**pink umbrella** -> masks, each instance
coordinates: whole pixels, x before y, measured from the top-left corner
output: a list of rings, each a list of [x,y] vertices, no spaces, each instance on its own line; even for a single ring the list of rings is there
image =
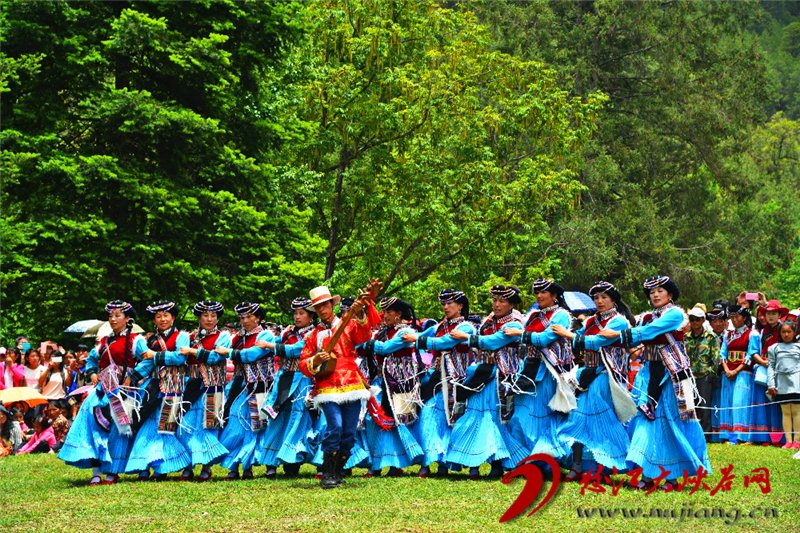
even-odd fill
[[[78,388],[69,394],[70,398],[72,396],[81,395],[90,392],[94,387],[94,385],[90,384]]]

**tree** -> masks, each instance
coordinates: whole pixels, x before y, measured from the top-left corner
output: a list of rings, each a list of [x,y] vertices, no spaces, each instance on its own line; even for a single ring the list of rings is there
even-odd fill
[[[572,205],[581,187],[575,180],[582,147],[594,130],[594,119],[604,97],[591,90],[581,97],[571,97],[556,84],[555,73],[540,63],[489,50],[490,37],[469,10],[445,8],[434,2],[320,2],[305,4],[309,38],[296,48],[294,64],[303,63],[309,78],[302,90],[306,97],[297,113],[312,126],[309,136],[291,146],[290,165],[304,170],[297,201],[313,210],[312,231],[327,240],[325,278],[350,291],[371,274],[385,276],[389,293],[425,286],[428,280],[468,287],[482,284],[491,265],[531,261],[530,245],[540,238],[544,213]]]
[[[244,299],[263,300],[275,317],[297,292],[305,291],[320,274],[314,258],[321,243],[304,231],[309,212],[287,203],[280,192],[278,170],[269,163],[282,143],[302,132],[303,124],[283,112],[294,95],[278,73],[288,46],[303,30],[287,23],[297,6],[262,2],[139,3],[135,2],[15,2],[2,5],[2,137],[3,177],[2,254],[3,338],[19,333],[51,335],[74,320],[98,315],[104,301],[119,297],[133,300],[140,311],[150,299],[172,298],[187,306],[201,298],[215,297],[230,306]]]

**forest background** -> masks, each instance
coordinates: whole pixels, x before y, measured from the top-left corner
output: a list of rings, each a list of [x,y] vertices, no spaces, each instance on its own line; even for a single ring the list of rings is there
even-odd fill
[[[794,308],[800,301],[800,2],[609,1],[347,2],[4,2],[0,4],[1,284],[0,344],[9,345],[17,334],[53,338],[74,320],[103,317],[103,303],[118,298],[131,300],[140,312],[153,299],[175,299],[185,310],[200,299],[263,302],[270,318],[288,323],[290,300],[325,282],[342,295],[352,294],[372,275],[387,280],[386,292],[414,302],[419,316],[440,316],[436,293],[445,286],[462,288],[480,312],[489,312],[487,287],[500,282],[522,286],[525,306],[531,304],[530,282],[551,275],[571,290],[584,290],[601,278],[618,284],[636,312],[646,307],[640,281],[658,272],[671,276],[681,285],[684,306],[758,289]]]

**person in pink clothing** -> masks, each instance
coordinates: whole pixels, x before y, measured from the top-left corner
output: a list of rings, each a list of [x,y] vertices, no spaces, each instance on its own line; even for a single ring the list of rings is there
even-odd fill
[[[21,354],[19,348],[10,348],[0,355],[0,390],[13,387],[22,386],[24,381],[24,366],[18,363]]]
[[[33,421],[33,427],[35,434],[28,443],[23,446],[18,452],[18,454],[33,453],[48,453],[56,443],[54,432],[46,416],[41,416]]]

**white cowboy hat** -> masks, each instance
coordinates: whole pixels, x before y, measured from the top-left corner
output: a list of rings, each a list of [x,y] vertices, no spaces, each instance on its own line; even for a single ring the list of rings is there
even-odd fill
[[[328,301],[332,300],[332,305],[335,306],[340,302],[341,298],[340,295],[332,296],[327,286],[321,286],[310,290],[310,296],[311,302],[310,309],[316,312],[315,306]]]

